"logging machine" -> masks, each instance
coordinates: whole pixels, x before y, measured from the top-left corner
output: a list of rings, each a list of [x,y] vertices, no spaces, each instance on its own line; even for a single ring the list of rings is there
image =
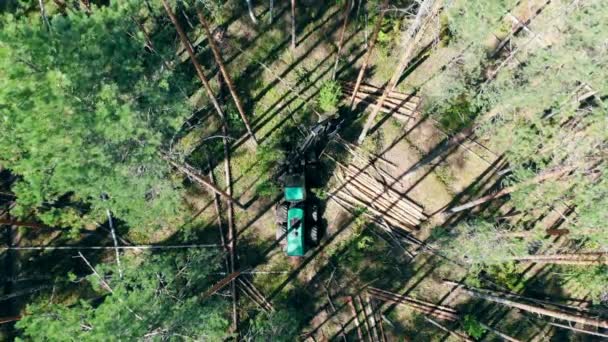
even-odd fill
[[[321,121],[309,128],[306,136],[286,157],[280,164],[277,179],[283,190],[283,197],[275,207],[276,219],[276,237],[289,257],[303,257],[310,248],[317,245],[319,241],[320,218],[318,201],[310,192],[310,185],[307,181],[308,176],[318,176],[319,158],[328,142],[336,135],[341,123],[334,118],[330,117]]]

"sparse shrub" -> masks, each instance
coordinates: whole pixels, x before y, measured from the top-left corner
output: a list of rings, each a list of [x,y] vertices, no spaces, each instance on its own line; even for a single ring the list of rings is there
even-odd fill
[[[339,102],[342,95],[342,91],[341,87],[338,82],[334,81],[327,81],[321,87],[318,99],[318,104],[320,109],[325,112],[329,113],[333,113],[337,111]]]
[[[584,289],[589,292],[589,295],[593,302],[608,303],[608,265],[601,265],[596,267],[584,268],[572,267],[572,271],[566,274],[565,280],[572,282],[582,289]]]
[[[487,329],[482,326],[474,316],[470,315],[465,315],[465,316],[461,324],[466,333],[470,336],[476,339],[479,339],[485,333]]]

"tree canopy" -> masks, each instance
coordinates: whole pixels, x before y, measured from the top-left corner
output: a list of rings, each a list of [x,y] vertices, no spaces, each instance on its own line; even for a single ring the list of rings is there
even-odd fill
[[[38,18],[3,16],[0,34],[0,89],[0,162],[21,177],[13,189],[17,199],[13,214],[27,216],[32,211],[47,224],[74,227],[100,219],[104,209],[109,209],[133,228],[148,228],[178,217],[180,208],[180,184],[166,176],[170,168],[159,158],[158,153],[178,130],[192,109],[186,101],[181,89],[188,81],[169,70],[160,70],[159,57],[145,50],[143,40],[135,22],[132,2],[115,2],[91,12],[69,11],[64,15],[55,15],[50,20],[50,29]]]

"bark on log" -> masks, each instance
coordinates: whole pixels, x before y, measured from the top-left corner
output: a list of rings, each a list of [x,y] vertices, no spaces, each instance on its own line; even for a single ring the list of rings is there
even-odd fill
[[[0,219],[0,225],[5,225],[23,227],[27,227],[39,229],[52,228],[52,227],[40,223],[32,222],[18,221],[7,219]]]
[[[187,164],[182,165],[174,161],[165,155],[161,155],[162,159],[163,159],[169,163],[179,171],[191,178],[195,181],[204,186],[210,189],[214,192],[220,195],[226,199],[230,203],[236,204],[240,208],[244,210],[248,210],[245,206],[232,197],[231,195],[215,186],[211,181],[204,176],[195,171],[194,168]]]
[[[407,99],[403,100],[391,97],[387,97],[383,108],[393,109],[404,115],[412,115],[416,110],[418,106],[418,101],[411,101]],[[378,95],[370,94],[359,91],[355,96],[357,102],[363,102],[376,105],[378,104],[377,101]],[[345,88],[347,95],[353,91],[346,87]]]
[[[483,293],[474,289],[465,287],[457,283],[447,281],[443,283],[459,286],[460,289],[470,294],[471,296],[492,301],[494,302],[525,311],[537,314],[555,318],[562,320],[593,326],[600,328],[608,329],[608,319],[600,318],[590,318],[550,309],[539,307],[524,303],[518,302],[496,295]]]
[[[349,306],[351,310],[351,312],[354,318],[356,328],[359,341],[364,341],[363,335],[361,330],[360,323],[356,309],[353,302],[353,298],[352,296],[347,299],[347,301]]]
[[[296,21],[295,17],[296,13],[296,0],[291,0],[291,46],[292,50],[296,50]]]
[[[543,173],[537,176],[530,180],[522,182],[513,186],[508,187],[501,190],[493,194],[487,195],[459,206],[452,208],[448,210],[450,213],[454,213],[469,209],[492,200],[509,194],[518,190],[526,186],[537,184],[550,179],[556,179],[574,170],[574,167],[565,167],[555,170]]]
[[[587,330],[577,328],[566,325],[550,322],[550,325],[566,329],[582,333],[601,337],[608,338],[608,334],[604,334]]]

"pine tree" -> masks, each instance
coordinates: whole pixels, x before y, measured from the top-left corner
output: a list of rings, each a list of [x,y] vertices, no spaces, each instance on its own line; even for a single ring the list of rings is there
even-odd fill
[[[187,80],[169,72],[158,73],[163,60],[145,51],[143,43],[129,34],[139,30],[132,18],[137,1],[114,2],[89,13],[71,11],[65,16],[53,16],[50,22],[52,30],[48,31],[38,18],[4,16],[0,36],[0,116],[0,162],[21,178],[12,189],[18,198],[12,214],[25,216],[33,212],[48,225],[77,226],[103,219],[106,208],[133,227],[148,228],[174,220],[181,210],[180,185],[168,177],[169,166],[158,157],[157,151],[178,129],[191,110],[183,100],[181,90]]]
[[[202,302],[198,299],[199,295],[212,285],[209,280],[213,278],[211,273],[218,269],[219,259],[212,252],[199,250],[190,250],[186,252],[164,252],[158,255],[142,254],[129,256],[123,259],[123,278],[119,277],[117,270],[113,264],[98,265],[93,274],[78,282],[79,286],[84,286],[83,293],[91,294],[69,302],[49,304],[48,298],[43,298],[27,307],[26,313],[16,326],[22,331],[22,336],[30,340],[62,341],[69,340],[106,340],[110,335],[116,339],[129,340],[190,338],[188,339],[219,341],[227,337],[226,333],[229,323],[227,316],[227,301],[217,297],[209,298]],[[77,276],[71,275],[72,280]]]

